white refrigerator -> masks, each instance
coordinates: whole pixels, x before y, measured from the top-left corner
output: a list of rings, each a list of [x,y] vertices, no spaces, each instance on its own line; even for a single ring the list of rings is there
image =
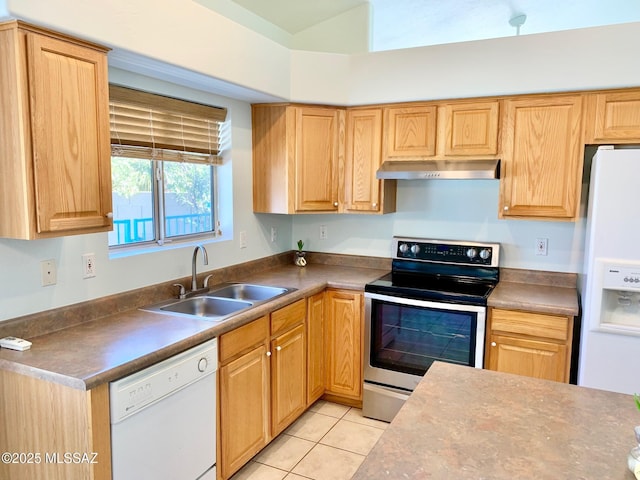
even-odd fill
[[[600,147],[593,158],[589,194],[586,233],[584,273],[582,280],[582,320],[578,376],[579,385],[630,394],[636,392],[640,393],[640,149]]]

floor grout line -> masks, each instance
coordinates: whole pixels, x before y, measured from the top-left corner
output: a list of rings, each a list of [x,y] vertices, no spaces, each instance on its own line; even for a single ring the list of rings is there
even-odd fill
[[[347,419],[346,416],[354,407],[350,407],[339,417],[308,409],[309,412],[337,420],[322,437],[316,441],[297,436],[291,433],[287,433],[287,429],[279,434],[278,437],[285,435],[298,439],[313,443],[310,449],[288,470],[283,469],[269,464],[252,459],[252,462],[269,467],[284,473],[284,479],[290,474],[298,475],[303,478],[311,480],[320,480],[315,477],[311,477],[297,473],[293,471],[318,445],[328,448],[337,450],[361,457],[364,459],[368,453],[364,454],[343,448],[321,443],[325,438],[339,423],[343,421],[365,427],[369,427],[383,431],[386,429],[372,425]]]

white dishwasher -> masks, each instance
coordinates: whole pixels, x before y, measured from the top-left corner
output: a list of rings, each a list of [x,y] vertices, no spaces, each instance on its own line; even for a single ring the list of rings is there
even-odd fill
[[[141,479],[168,480],[216,480],[216,395],[217,339],[214,339],[110,384],[111,439],[112,443],[112,480],[137,480]]]

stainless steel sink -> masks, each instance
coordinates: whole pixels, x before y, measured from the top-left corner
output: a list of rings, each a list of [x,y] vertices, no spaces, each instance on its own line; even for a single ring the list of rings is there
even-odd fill
[[[223,317],[252,306],[253,304],[245,301],[241,301],[205,296],[198,296],[177,301],[168,305],[160,307],[160,310],[170,312],[180,313],[204,317]]]
[[[265,301],[277,297],[291,290],[285,288],[243,283],[237,283],[235,284],[231,284],[218,289],[212,289],[206,294],[209,296],[229,298],[254,302]]]
[[[216,286],[206,291],[181,299],[173,299],[140,308],[141,310],[188,317],[217,322],[223,321],[234,314],[258,304],[295,290],[286,288],[244,283],[229,283]]]

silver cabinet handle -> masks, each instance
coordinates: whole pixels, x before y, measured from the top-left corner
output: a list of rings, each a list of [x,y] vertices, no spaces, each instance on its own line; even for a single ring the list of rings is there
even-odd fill
[[[282,347],[281,346],[277,346],[276,349],[277,351],[281,351]]]
[[[493,347],[497,346],[496,342],[491,342],[491,346]]]
[[[509,210],[509,206],[506,206],[506,204],[503,208],[504,211],[508,211]]]
[[[272,355],[272,352],[268,351],[267,350],[266,354],[268,357]]]
[[[332,204],[336,207],[338,207],[338,202],[334,202],[334,204]]]

